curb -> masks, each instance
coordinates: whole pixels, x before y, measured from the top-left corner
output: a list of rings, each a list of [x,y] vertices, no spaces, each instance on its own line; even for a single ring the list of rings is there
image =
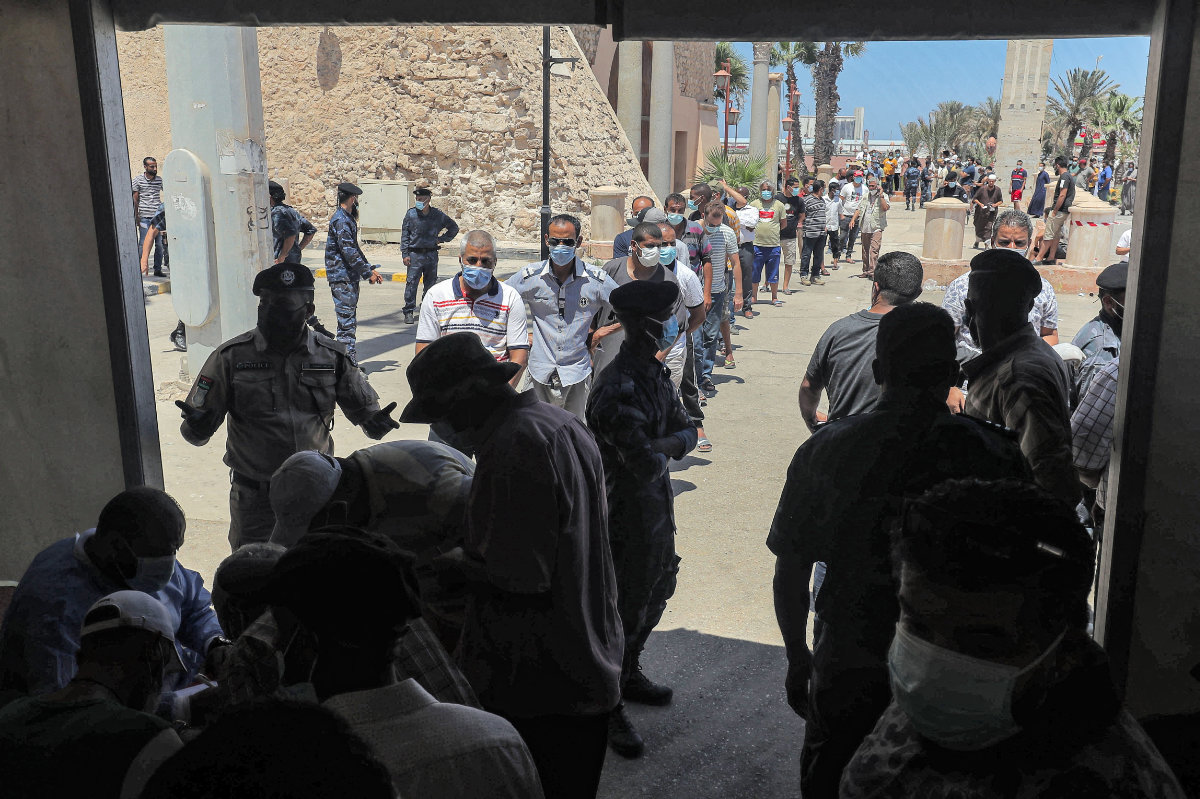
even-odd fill
[[[171,281],[168,279],[160,282],[143,281],[143,291],[144,297],[148,297],[171,293]]]

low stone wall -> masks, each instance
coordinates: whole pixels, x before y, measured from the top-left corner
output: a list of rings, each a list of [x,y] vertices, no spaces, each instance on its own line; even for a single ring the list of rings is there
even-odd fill
[[[1038,271],[1052,286],[1056,292],[1083,293],[1096,293],[1096,278],[1102,269],[1097,268],[1060,265],[1051,266],[1037,266]],[[922,258],[925,288],[945,288],[957,277],[970,271],[970,262],[966,260],[952,261],[931,260]]]

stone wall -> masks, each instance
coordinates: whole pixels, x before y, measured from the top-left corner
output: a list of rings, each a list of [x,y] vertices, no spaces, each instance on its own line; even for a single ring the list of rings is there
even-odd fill
[[[571,25],[570,27],[589,65],[594,65],[596,60],[601,32],[605,29],[595,25]]]
[[[676,74],[679,84],[681,95],[695,100],[700,103],[711,103],[713,99],[713,78],[716,42],[681,41],[675,43]]]
[[[541,189],[541,27],[426,26],[418,27],[262,28],[258,32],[269,175],[289,180],[289,201],[321,227],[333,210],[336,183],[365,179],[428,179],[434,187],[434,204],[455,217],[464,229],[483,227],[504,241],[536,239]],[[587,225],[592,187],[613,184],[629,188],[630,196],[650,192],[613,112],[589,68],[580,63],[571,76],[552,78],[551,208],[579,214]],[[132,169],[137,170],[142,155],[154,154],[161,160],[170,149],[164,56],[161,30],[117,34]],[[567,28],[554,27],[551,46],[565,55],[583,55]]]

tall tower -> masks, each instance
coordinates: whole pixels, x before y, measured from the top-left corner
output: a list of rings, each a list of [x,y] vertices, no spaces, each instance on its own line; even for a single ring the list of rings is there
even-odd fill
[[[1001,101],[1001,113],[997,143],[995,171],[1000,185],[1007,195],[1009,187],[1009,177],[1018,159],[1023,160],[1031,185],[1037,174],[1037,164],[1041,154],[1041,134],[1046,108],[1053,43],[1053,39],[1029,39],[1008,41]],[[1026,207],[1032,191],[1026,191],[1022,204]]]

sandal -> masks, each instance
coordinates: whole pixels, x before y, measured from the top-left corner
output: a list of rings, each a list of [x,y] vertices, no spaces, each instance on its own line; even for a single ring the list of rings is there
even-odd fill
[[[777,299],[771,302],[771,304],[776,307],[782,307],[785,303],[781,300]]]
[[[712,443],[705,437],[701,437],[698,441],[697,451],[703,453],[712,452]]]
[[[749,319],[753,319],[754,315],[752,311],[748,309],[746,310],[745,310],[743,314],[745,318]]]
[[[736,364],[734,359],[732,356],[728,356],[725,360],[723,368],[730,369],[736,369]]]

